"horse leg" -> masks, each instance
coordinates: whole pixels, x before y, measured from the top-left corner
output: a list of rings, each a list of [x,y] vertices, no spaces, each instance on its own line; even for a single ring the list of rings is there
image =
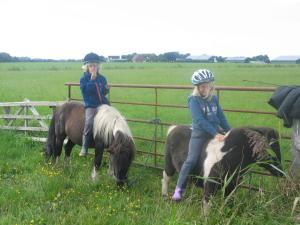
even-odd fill
[[[59,165],[58,164],[60,155],[61,155],[63,143],[64,142],[64,138],[60,137],[62,138],[58,138],[57,136],[56,140],[55,144],[56,143],[54,154],[55,166]]]
[[[226,186],[224,196],[225,200],[225,204],[229,206],[233,206],[234,202],[232,196],[232,195],[234,192],[237,184],[236,181],[232,181],[234,182],[231,182]]]
[[[168,184],[171,176],[173,176],[176,170],[173,164],[172,158],[169,151],[167,149],[165,159],[165,168],[163,172],[163,179],[161,180],[162,182],[162,194],[163,196],[167,196],[168,194]]]
[[[112,177],[114,175],[113,170],[112,162],[111,161],[111,156],[109,159],[109,166],[108,171],[108,175]]]
[[[236,182],[238,181],[234,180],[230,182],[225,189],[225,193],[224,194],[225,198],[229,196],[234,190],[236,186],[237,183]]]
[[[168,184],[170,179],[170,175],[169,177],[164,169],[163,173],[162,186],[162,195],[164,196],[168,196]]]
[[[95,147],[95,152],[94,163],[94,167],[92,173],[92,178],[95,182],[97,176],[97,172],[99,169],[101,165],[104,149],[104,144],[102,142],[98,142],[94,141],[96,142]]]
[[[218,188],[218,184],[212,182],[208,182],[206,181],[204,185],[204,191],[203,208],[203,212],[204,216],[208,216],[210,208],[210,200],[216,193]]]
[[[72,149],[73,148],[75,144],[69,139],[68,140],[68,141],[65,146],[64,148],[65,150],[65,164],[66,164],[68,165],[70,161],[70,156]]]

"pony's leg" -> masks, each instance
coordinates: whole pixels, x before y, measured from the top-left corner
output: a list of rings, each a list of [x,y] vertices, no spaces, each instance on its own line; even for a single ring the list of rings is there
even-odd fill
[[[229,196],[234,190],[236,187],[237,182],[238,181],[234,180],[230,182],[225,189],[225,193],[223,194],[225,194],[225,198]]]
[[[60,154],[61,156],[62,149],[64,138],[56,138],[56,144],[54,154],[55,166],[58,165]]]
[[[210,208],[210,204],[209,200],[203,199],[203,214],[206,218],[209,214]]]
[[[68,141],[65,146],[64,149],[65,147],[65,164],[69,164],[70,160],[70,156],[72,149],[73,148],[75,144],[69,139],[68,140]]]
[[[216,194],[218,187],[217,183],[209,182],[206,181],[204,185],[204,191],[203,208],[203,212],[204,216],[208,216],[210,208],[210,199]]]
[[[165,162],[165,168],[163,172],[162,187],[162,194],[163,196],[167,196],[168,194],[168,183],[170,179],[170,177],[174,175],[175,171],[176,171],[174,166],[173,163],[172,158],[169,152],[170,151],[166,151]]]
[[[92,179],[95,180],[96,180],[97,176],[97,172],[99,169],[101,165],[103,154],[104,148],[104,144],[102,142],[98,142],[98,144],[96,141],[95,148],[95,152],[94,163],[94,167],[92,173]]]
[[[168,196],[168,185],[170,178],[167,174],[165,170],[163,172],[162,187],[162,195],[164,196]]]
[[[111,160],[111,158],[109,158],[109,163],[108,174],[109,176],[113,176],[114,175],[113,172],[113,168]]]
[[[236,180],[231,181],[227,186],[226,185],[224,196],[225,200],[225,204],[227,204],[229,206],[233,206],[234,202],[232,196],[233,195],[235,190],[237,186]]]

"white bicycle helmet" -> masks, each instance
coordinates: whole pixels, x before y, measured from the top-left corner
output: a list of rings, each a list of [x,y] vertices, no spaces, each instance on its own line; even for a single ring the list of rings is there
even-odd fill
[[[212,72],[206,69],[200,69],[196,71],[195,71],[192,76],[191,79],[192,84],[194,85],[198,85],[200,84],[214,81],[214,76]]]

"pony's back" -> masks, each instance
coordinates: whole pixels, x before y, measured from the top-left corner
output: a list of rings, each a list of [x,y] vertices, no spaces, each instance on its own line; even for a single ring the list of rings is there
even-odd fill
[[[191,136],[191,127],[189,126],[179,125],[181,126],[172,126],[168,129],[165,148],[165,160],[167,161],[166,165],[170,166],[170,168],[175,168],[177,172],[179,172],[181,167],[187,156],[188,150],[189,141]],[[170,173],[174,173],[174,169],[170,169]]]

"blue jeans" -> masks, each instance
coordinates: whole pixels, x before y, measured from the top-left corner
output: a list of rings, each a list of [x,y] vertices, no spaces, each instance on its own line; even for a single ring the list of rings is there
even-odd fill
[[[85,123],[82,140],[82,151],[87,152],[88,150],[88,148],[91,144],[93,140],[93,127],[94,117],[97,110],[97,108],[86,108],[85,111]]]
[[[193,130],[189,144],[188,156],[181,168],[179,175],[179,177],[177,183],[177,187],[183,189],[186,187],[187,183],[187,179],[191,171],[195,168],[196,164],[198,161],[202,151],[204,144],[209,140],[198,133],[198,132]]]

